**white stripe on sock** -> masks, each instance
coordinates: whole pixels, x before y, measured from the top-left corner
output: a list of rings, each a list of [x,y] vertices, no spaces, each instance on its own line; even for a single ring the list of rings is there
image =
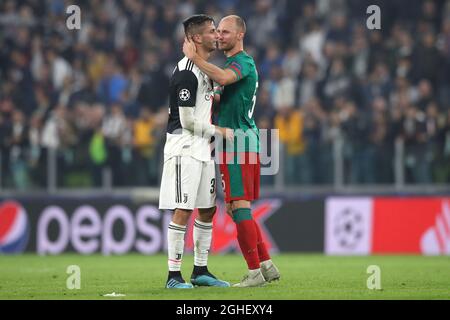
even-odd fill
[[[194,265],[199,266],[207,266],[209,251],[211,246],[212,234],[212,229],[213,223],[208,223],[202,222],[196,219],[194,225],[193,231],[194,251]],[[196,226],[197,223],[200,226]],[[201,228],[205,227],[209,229]]]

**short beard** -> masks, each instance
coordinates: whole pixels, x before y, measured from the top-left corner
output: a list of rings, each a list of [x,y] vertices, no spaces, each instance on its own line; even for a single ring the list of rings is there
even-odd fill
[[[232,47],[234,46],[228,45],[230,46],[225,46],[220,48],[219,46],[219,50],[224,51],[229,51],[234,48]]]

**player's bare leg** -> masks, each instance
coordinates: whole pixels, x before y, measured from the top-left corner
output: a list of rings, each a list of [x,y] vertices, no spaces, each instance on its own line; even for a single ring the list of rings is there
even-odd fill
[[[229,283],[218,279],[208,271],[207,264],[208,256],[211,245],[213,223],[213,218],[216,211],[216,207],[205,209],[199,209],[199,216],[194,222],[193,234],[194,246],[194,268],[191,277],[191,283],[195,285],[201,286],[230,287]]]
[[[193,288],[192,284],[186,283],[181,274],[181,267],[184,250],[184,240],[187,224],[192,213],[192,210],[175,209],[173,216],[168,228],[168,262],[169,272],[166,284],[166,288],[185,289]]]
[[[232,219],[233,217],[232,209],[231,207],[231,203],[226,203],[226,212]]]

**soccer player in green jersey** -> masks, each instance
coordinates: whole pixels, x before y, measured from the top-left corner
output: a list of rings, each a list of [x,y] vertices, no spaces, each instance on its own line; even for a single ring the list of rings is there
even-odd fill
[[[227,58],[224,70],[201,58],[197,53],[190,39],[186,39],[182,49],[185,54],[196,66],[213,80],[223,87],[223,91],[220,96],[219,126],[233,129],[235,133],[235,140],[230,149],[229,144],[225,144],[225,149],[220,151],[220,168],[224,190],[227,209],[236,225],[238,242],[248,266],[249,272],[240,283],[234,285],[240,287],[252,287],[261,285],[280,278],[280,273],[274,264],[262,239],[258,223],[252,218],[251,209],[251,202],[259,198],[260,169],[259,154],[259,132],[254,120],[253,115],[256,99],[256,93],[258,86],[258,74],[253,58],[244,51],[243,41],[246,30],[245,21],[240,17],[233,14],[222,19],[217,29],[218,35],[218,49],[223,51]],[[240,140],[241,135],[244,140]]]

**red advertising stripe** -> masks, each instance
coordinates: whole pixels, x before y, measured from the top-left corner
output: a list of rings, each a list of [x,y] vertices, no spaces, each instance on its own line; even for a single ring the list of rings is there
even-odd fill
[[[0,244],[2,243],[8,232],[11,228],[15,220],[17,212],[17,205],[14,203],[8,202],[4,202],[0,207]]]
[[[384,254],[385,253],[398,253],[421,254],[421,240],[426,231],[435,226],[437,216],[441,214],[444,201],[450,201],[450,198],[416,198],[412,199],[386,198],[375,198],[373,204],[373,228],[372,253]]]

